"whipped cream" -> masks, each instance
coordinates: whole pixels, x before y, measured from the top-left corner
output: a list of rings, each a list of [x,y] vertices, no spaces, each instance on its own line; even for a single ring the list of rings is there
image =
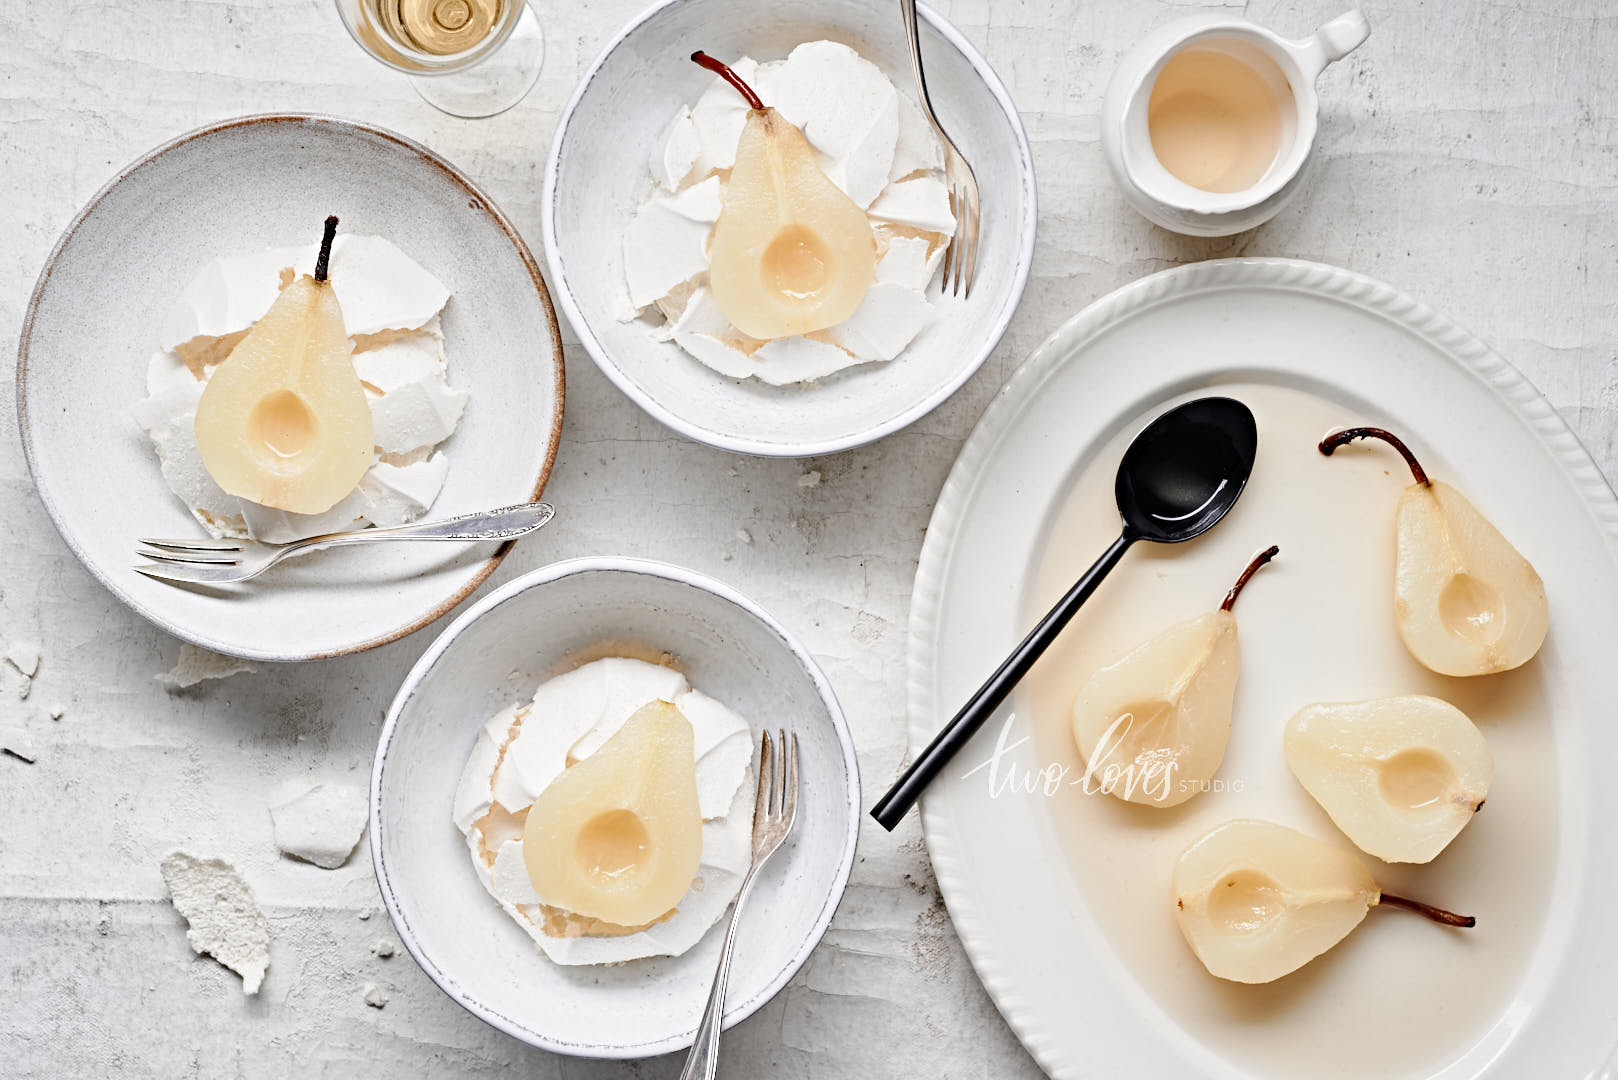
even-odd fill
[[[353,362],[372,409],[376,459],[355,490],[323,514],[301,515],[264,506],[226,494],[206,471],[194,434],[195,411],[208,377],[295,276],[312,272],[319,245],[271,248],[252,254],[227,256],[208,263],[184,289],[161,327],[158,351],[147,364],[147,397],[134,405],[133,416],[155,446],[166,483],[211,534],[278,543],[370,525],[390,527],[421,517],[436,499],[447,475],[448,459],[437,447],[455,431],[469,395],[449,385],[440,314],[451,294],[443,283],[383,237],[340,233],[332,243],[330,275],[354,349]]]
[[[451,815],[465,837],[474,869],[491,896],[553,962],[564,965],[607,964],[658,956],[678,956],[693,947],[730,907],[750,861],[753,795],[751,777],[752,737],[748,723],[723,704],[691,687],[680,671],[635,659],[606,657],[541,683],[530,703],[504,708],[482,726],[458,784]],[[523,817],[535,798],[570,765],[591,756],[639,708],[659,699],[673,703],[692,725],[698,798],[702,819],[702,847],[697,878],[669,917],[627,934],[547,903],[533,888],[522,854]]]
[[[673,341],[699,361],[730,378],[755,377],[774,385],[812,382],[856,364],[887,361],[899,355],[929,323],[933,308],[926,295],[955,226],[942,176],[942,151],[922,112],[877,68],[846,45],[820,40],[797,46],[784,61],[760,64],[747,57],[730,66],[776,111],[802,130],[827,176],[869,215],[878,248],[877,277],[859,309],[845,323],[811,335],[762,341],[747,337],[728,322],[707,290],[708,242],[723,205],[723,193],[749,109],[735,89],[717,76],[693,106],[680,106],[649,156],[653,185],[624,233],[624,266],[629,299],[624,321],[646,318],[656,339]]]

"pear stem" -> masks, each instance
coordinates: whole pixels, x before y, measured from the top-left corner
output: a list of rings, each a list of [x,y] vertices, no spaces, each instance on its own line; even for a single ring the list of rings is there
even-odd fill
[[[1381,903],[1402,907],[1415,912],[1435,922],[1445,925],[1466,928],[1475,927],[1476,917],[1459,915],[1431,905],[1387,892],[1382,892],[1380,896]]]
[[[313,277],[316,282],[325,283],[328,279],[328,269],[329,259],[339,219],[334,215],[330,215],[325,219],[323,236],[316,262]]]
[[[1320,443],[1318,448],[1323,455],[1330,456],[1339,447],[1358,438],[1374,438],[1387,442],[1397,450],[1405,460],[1411,471],[1416,482],[1425,487],[1431,486],[1429,478],[1413,454],[1402,440],[1384,429],[1372,427],[1356,427],[1342,430],[1326,437]]]
[[[715,73],[732,85],[745,98],[752,109],[762,111],[766,107],[755,91],[726,64],[702,51],[699,50],[691,54],[690,60]]]
[[[1238,597],[1248,582],[1257,571],[1273,559],[1279,552],[1278,546],[1271,545],[1252,560],[1229,591],[1220,607],[1224,611],[1231,611]]]

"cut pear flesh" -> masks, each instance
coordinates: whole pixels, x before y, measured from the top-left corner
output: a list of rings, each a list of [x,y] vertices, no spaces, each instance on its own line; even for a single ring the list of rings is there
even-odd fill
[[[1213,611],[1176,624],[1095,673],[1076,696],[1072,716],[1072,733],[1094,787],[1126,801],[1163,807],[1178,805],[1198,793],[1220,768],[1227,740],[1239,665],[1235,616],[1226,611]]]
[[[351,493],[374,459],[372,417],[367,399],[351,362],[351,347],[338,298],[325,277],[325,264],[336,222],[330,219],[316,276],[305,275],[289,284],[207,380],[195,413],[194,430],[204,467],[224,492],[258,504],[304,515],[322,513]]]
[[[696,783],[694,741],[691,724],[672,703],[657,701],[640,708],[591,755],[568,767],[535,798],[525,820],[522,849],[531,884],[546,904],[622,926],[639,926],[654,922],[674,908],[690,888],[698,870],[702,844],[702,823]]]
[[[1358,702],[1309,705],[1292,717],[1285,730],[1284,743],[1288,765],[1304,787],[1356,847],[1386,862],[1426,863],[1436,857],[1470,821],[1488,793],[1493,773],[1493,757],[1482,733],[1463,712],[1444,701],[1428,696],[1405,696]]]
[[[1216,977],[1242,983],[1266,983],[1287,975],[1333,947],[1359,925],[1370,908],[1381,903],[1405,907],[1446,926],[1471,927],[1476,920],[1381,891],[1362,861],[1351,853],[1266,820],[1241,819],[1216,826],[1181,854],[1174,871],[1175,916],[1182,934],[1203,965]]]
[[[1253,559],[1219,609],[1176,624],[1091,676],[1074,700],[1071,730],[1091,787],[1129,802],[1162,807],[1176,806],[1208,788],[1224,757],[1240,663],[1236,618],[1230,610],[1249,578],[1278,552],[1272,547]]]
[[[1532,566],[1464,496],[1448,485],[1435,480],[1429,486],[1411,485],[1401,497],[1396,516],[1396,613],[1400,635],[1411,654],[1425,666],[1441,674],[1459,676],[1486,674],[1516,668],[1535,656],[1548,631],[1548,607],[1542,581]]]
[[[1445,483],[1431,480],[1407,446],[1399,438],[1380,428],[1361,427],[1343,430],[1323,439],[1318,448],[1327,455],[1356,438],[1373,438],[1389,443],[1404,457],[1415,480],[1400,497],[1396,513],[1395,615],[1400,636],[1412,656],[1434,672],[1451,676],[1474,676],[1513,669],[1529,661],[1541,647],[1548,630],[1548,606],[1542,580],[1527,559],[1463,495]]]
[[[748,113],[709,248],[709,289],[720,311],[744,335],[763,340],[806,334],[836,326],[854,315],[875,279],[876,241],[867,214],[825,175],[803,133],[772,108],[755,107]],[[756,102],[756,97],[726,68],[725,76]]]

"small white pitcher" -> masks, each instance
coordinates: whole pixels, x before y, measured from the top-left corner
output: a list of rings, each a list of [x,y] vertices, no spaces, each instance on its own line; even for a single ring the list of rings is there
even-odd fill
[[[1359,46],[1370,33],[1369,23],[1359,10],[1352,10],[1326,23],[1312,37],[1292,42],[1246,20],[1222,15],[1194,16],[1165,25],[1152,32],[1123,57],[1106,93],[1102,114],[1102,140],[1109,167],[1126,197],[1147,219],[1171,231],[1194,236],[1227,236],[1256,226],[1275,215],[1295,194],[1303,168],[1313,152],[1319,103],[1314,84],[1321,71]],[[1286,84],[1286,93],[1278,93],[1280,113],[1280,146],[1267,171],[1249,188],[1232,192],[1213,192],[1192,186],[1167,171],[1154,152],[1148,126],[1148,102],[1159,73],[1171,58],[1190,45],[1216,48],[1225,43],[1255,61],[1250,64],[1260,76]]]

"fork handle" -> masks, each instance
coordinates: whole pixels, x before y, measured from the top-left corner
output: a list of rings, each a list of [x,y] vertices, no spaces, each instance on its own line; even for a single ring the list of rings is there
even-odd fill
[[[382,529],[372,529],[313,537],[289,547],[286,553],[348,544],[390,540],[469,541],[512,540],[540,528],[552,518],[554,511],[550,504],[539,502],[465,514],[449,518]]]
[[[736,934],[743,906],[750,893],[759,864],[756,860],[748,871],[739,890],[724,937],[720,960],[705,1008],[680,1080],[714,1080],[718,1064],[718,1053],[727,987]]]
[[[916,0],[898,0],[905,29],[920,105],[927,120],[941,140],[949,142],[936,117],[931,103],[921,58]]]

